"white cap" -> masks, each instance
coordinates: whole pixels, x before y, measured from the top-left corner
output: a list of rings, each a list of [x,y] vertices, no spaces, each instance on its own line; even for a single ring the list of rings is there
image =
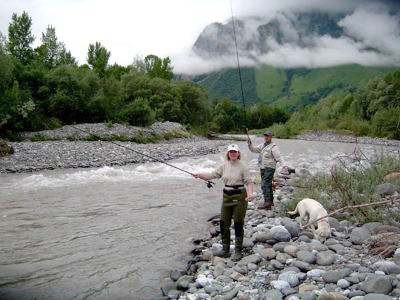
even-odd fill
[[[238,153],[239,149],[238,145],[234,144],[231,145],[229,145],[228,150],[228,152],[232,150],[237,151]]]

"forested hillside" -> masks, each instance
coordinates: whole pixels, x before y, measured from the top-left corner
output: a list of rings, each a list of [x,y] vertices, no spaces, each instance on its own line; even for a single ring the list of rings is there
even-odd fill
[[[272,131],[278,136],[286,138],[296,135],[306,130],[312,130],[316,129],[341,131],[358,136],[387,137],[391,139],[400,139],[400,68],[397,71],[384,77],[377,77],[360,84],[355,91],[345,95],[331,96],[319,100],[317,104],[300,107],[298,111],[293,113],[289,121],[285,124],[276,124],[272,127]]]
[[[378,68],[366,67],[359,65],[347,65],[328,68],[306,69],[282,69],[264,65],[256,68],[242,68],[241,71],[245,102],[248,105],[253,105],[257,103],[262,103],[287,110],[291,112],[296,111],[299,106],[306,106],[310,104],[316,104],[318,100],[330,96],[336,96],[345,95],[350,92],[354,92],[363,81],[367,81],[378,76],[382,77],[387,74],[396,71],[395,67]],[[237,104],[242,103],[242,97],[240,87],[240,81],[238,69],[225,69],[209,75],[195,78],[194,80],[205,87],[209,94],[211,99],[216,98],[227,97]]]

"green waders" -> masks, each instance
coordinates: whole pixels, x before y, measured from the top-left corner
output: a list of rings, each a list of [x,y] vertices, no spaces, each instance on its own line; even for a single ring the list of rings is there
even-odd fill
[[[274,205],[273,204],[273,189],[272,182],[275,169],[266,167],[268,168],[262,169],[260,169],[261,175],[261,188],[263,192],[264,196],[264,203],[269,205],[270,206]]]
[[[235,252],[233,260],[240,260],[242,256],[241,252],[243,247],[244,231],[243,227],[248,204],[245,200],[247,193],[245,187],[236,189],[224,191],[223,196],[223,200],[221,208],[221,219],[220,223],[222,240],[223,247],[223,251],[225,251],[225,258],[229,256],[230,238],[230,229],[232,217],[234,219],[235,239]],[[230,195],[226,194],[230,191]],[[226,256],[226,248],[228,256]]]

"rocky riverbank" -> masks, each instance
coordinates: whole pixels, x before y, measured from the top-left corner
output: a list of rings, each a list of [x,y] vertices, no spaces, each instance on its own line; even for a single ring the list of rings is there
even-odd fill
[[[311,141],[334,142],[350,143],[369,144],[389,146],[395,146],[400,147],[400,141],[396,140],[390,140],[386,138],[359,137],[354,136],[341,132],[328,131],[318,130],[309,130],[295,137],[297,139]]]
[[[242,300],[359,300],[398,300],[400,295],[400,224],[394,221],[386,220],[381,223],[351,224],[348,220],[340,221],[330,216],[329,221],[333,235],[323,243],[313,239],[313,233],[299,229],[299,220],[279,216],[282,202],[291,201],[293,188],[283,180],[275,192],[275,209],[270,211],[257,209],[258,203],[250,203],[247,214],[245,224],[244,257],[239,262],[234,262],[229,258],[214,257],[212,252],[223,249],[219,237],[218,216],[209,220],[210,229],[207,237],[194,240],[193,259],[189,261],[187,269],[170,271],[171,282],[161,288],[162,295],[154,300],[178,299],[183,300],[209,299],[219,300],[227,299]],[[387,208],[400,213],[399,202]],[[400,194],[392,192],[387,197],[397,201]],[[234,230],[231,228],[231,239],[234,240]],[[231,254],[235,246],[231,245]]]
[[[218,152],[220,146],[226,145],[229,141],[223,140],[209,140],[204,137],[190,135],[182,124],[170,122],[156,123],[146,128],[119,125],[107,126],[103,123],[95,124],[82,124],[71,126],[65,126],[56,130],[23,133],[22,135],[27,141],[7,143],[14,149],[14,154],[0,158],[0,173],[16,173],[68,168],[87,168],[107,166],[120,166],[132,163],[142,163],[150,161],[165,161],[185,156],[204,155]],[[151,137],[158,134],[162,136],[168,136],[168,138],[154,143],[138,144],[139,143],[117,141],[113,142],[105,141],[83,141],[82,139],[94,134],[99,137],[120,137],[131,138],[139,136],[144,137]],[[46,140],[32,142],[28,139],[39,136]]]
[[[149,161],[169,160],[184,156],[203,155],[219,152],[218,147],[228,144],[228,140],[220,139],[210,140],[204,137],[191,135],[182,124],[171,122],[159,122],[145,128],[116,124],[108,125],[104,123],[69,125],[58,129],[36,132],[27,132],[20,134],[24,141],[7,143],[14,153],[0,158],[0,173],[15,173],[57,169],[64,168],[85,168],[120,165],[124,165],[132,163],[143,163]],[[295,138],[312,141],[357,143],[396,146],[400,147],[400,141],[390,140],[384,138],[356,137],[337,132],[313,130],[305,132]],[[106,138],[132,139],[136,137],[150,138],[158,135],[169,138],[161,140],[154,143],[140,144],[134,142],[83,141],[91,136]],[[31,139],[38,140],[42,139],[42,141],[30,141]]]

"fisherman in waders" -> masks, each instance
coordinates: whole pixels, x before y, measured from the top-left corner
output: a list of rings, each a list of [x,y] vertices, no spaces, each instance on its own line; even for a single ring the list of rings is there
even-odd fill
[[[265,142],[255,147],[252,144],[250,137],[247,138],[248,144],[250,151],[255,153],[259,153],[258,164],[260,168],[261,182],[261,188],[263,192],[264,198],[264,204],[258,207],[260,209],[272,209],[273,203],[273,183],[272,183],[277,163],[283,166],[284,172],[288,174],[294,173],[294,169],[289,169],[285,164],[284,158],[281,155],[279,148],[276,144],[272,142],[272,133],[268,131],[264,133],[264,138]]]
[[[223,190],[223,200],[221,208],[221,213],[220,222],[223,250],[213,253],[215,256],[230,257],[230,228],[232,216],[234,220],[235,238],[235,249],[232,261],[238,261],[242,258],[242,254],[244,234],[244,223],[248,202],[252,200],[253,190],[253,182],[250,176],[249,169],[240,161],[241,155],[238,145],[229,145],[227,155],[226,153],[227,161],[219,166],[210,173],[203,173],[193,174],[194,177],[206,180],[222,178],[224,182],[225,186]],[[247,185],[247,193],[245,187]]]

